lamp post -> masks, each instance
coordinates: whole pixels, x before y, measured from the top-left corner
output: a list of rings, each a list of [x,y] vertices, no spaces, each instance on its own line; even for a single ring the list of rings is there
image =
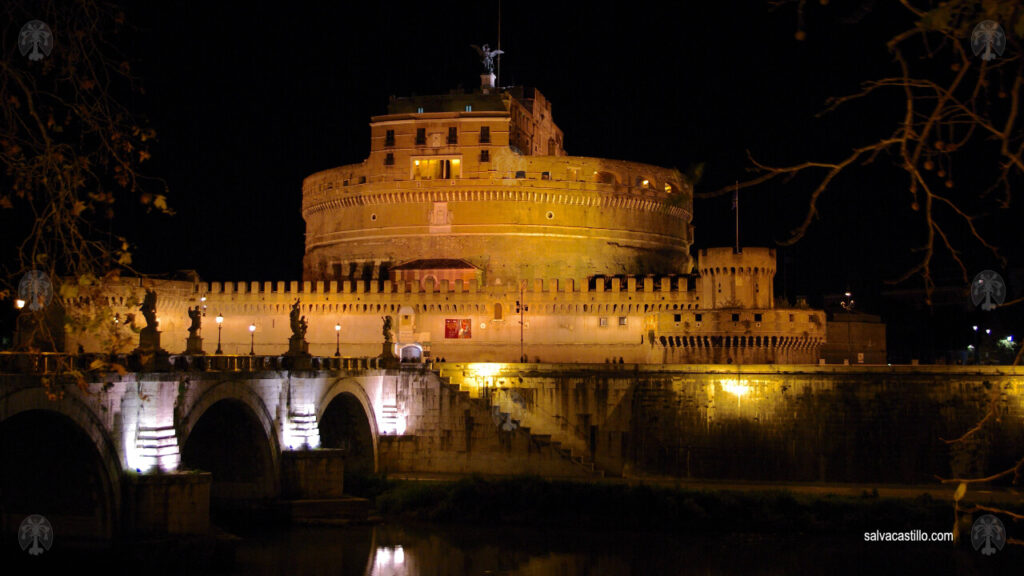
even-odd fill
[[[250,356],[254,356],[254,334],[256,327],[254,323],[249,325],[249,329],[251,337]]]
[[[334,326],[336,333],[336,347],[335,356],[340,358],[340,333],[341,327],[339,322]]]
[[[222,354],[221,341],[222,323],[223,325],[224,318],[221,314],[217,314],[216,321],[218,328],[218,345],[215,354],[219,355]]]

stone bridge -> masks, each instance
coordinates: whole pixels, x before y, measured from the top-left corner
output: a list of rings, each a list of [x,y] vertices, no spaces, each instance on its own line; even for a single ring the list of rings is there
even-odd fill
[[[291,501],[321,502],[342,496],[343,473],[528,474],[550,477],[640,476],[797,482],[928,483],[937,475],[983,475],[1010,467],[1024,454],[1024,369],[1007,367],[521,364],[414,364],[383,367],[377,359],[314,358],[310,370],[283,369],[280,358],[255,356],[171,357],[172,371],[95,374],[83,387],[63,381],[56,366],[89,366],[89,356],[0,354],[0,509],[3,532],[12,532],[27,514],[44,513],[61,533],[109,538],[120,533],[192,533],[208,531],[210,508],[261,507],[278,510]],[[982,420],[991,408],[1000,415],[966,443],[946,444]]]

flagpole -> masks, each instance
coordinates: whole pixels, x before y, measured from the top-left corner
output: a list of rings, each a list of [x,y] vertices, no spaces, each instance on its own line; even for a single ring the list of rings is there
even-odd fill
[[[738,186],[738,180],[736,180],[734,192],[735,229],[735,253],[741,253],[739,230],[739,209]]]

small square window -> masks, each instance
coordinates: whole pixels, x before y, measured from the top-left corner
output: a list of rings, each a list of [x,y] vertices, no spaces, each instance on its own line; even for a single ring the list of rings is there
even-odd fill
[[[700,313],[698,313],[694,315],[695,317],[695,321],[697,322],[701,322],[702,320],[702,314]]]
[[[395,146],[395,132],[392,128],[386,131],[385,146]]]
[[[416,133],[416,142],[415,140],[416,145],[426,145],[425,128],[417,128]]]
[[[471,112],[472,110],[472,105],[465,105],[465,111],[467,112]]]
[[[481,150],[480,155],[480,162],[488,162],[490,161],[489,150]]]
[[[681,322],[682,318],[682,315],[680,314],[674,314],[674,322]]]
[[[544,180],[550,180],[550,173],[551,172],[545,171],[541,173],[541,179]]]
[[[526,178],[526,172],[521,170],[515,172],[515,178],[519,179],[523,179]]]
[[[618,318],[618,325],[621,326],[626,326],[628,321],[626,316],[621,316],[619,317]]]
[[[384,163],[386,165],[394,165],[395,161],[394,156],[394,154],[389,152],[386,155]]]
[[[480,129],[480,133],[479,142],[482,143],[490,143],[490,126],[482,126]]]
[[[762,314],[758,313],[756,313],[755,312],[754,317],[755,322],[762,322]]]
[[[599,320],[599,326],[603,327],[607,327],[608,325],[608,318],[606,317],[600,317]]]
[[[740,315],[736,313],[735,313],[731,315],[731,318],[733,322],[739,322],[740,318]]]

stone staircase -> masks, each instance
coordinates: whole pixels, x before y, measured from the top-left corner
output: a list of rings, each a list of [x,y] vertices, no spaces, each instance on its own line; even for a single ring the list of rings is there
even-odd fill
[[[548,433],[534,433],[530,426],[523,425],[521,421],[512,417],[511,411],[503,407],[497,390],[487,389],[480,395],[476,396],[439,370],[432,370],[443,386],[447,388],[461,400],[471,403],[488,411],[495,426],[502,431],[528,435],[531,444],[541,450],[548,449],[588,475],[599,477],[605,477],[605,471],[597,467],[589,458],[584,449],[566,444],[563,440]],[[580,445],[578,439],[574,444]]]

